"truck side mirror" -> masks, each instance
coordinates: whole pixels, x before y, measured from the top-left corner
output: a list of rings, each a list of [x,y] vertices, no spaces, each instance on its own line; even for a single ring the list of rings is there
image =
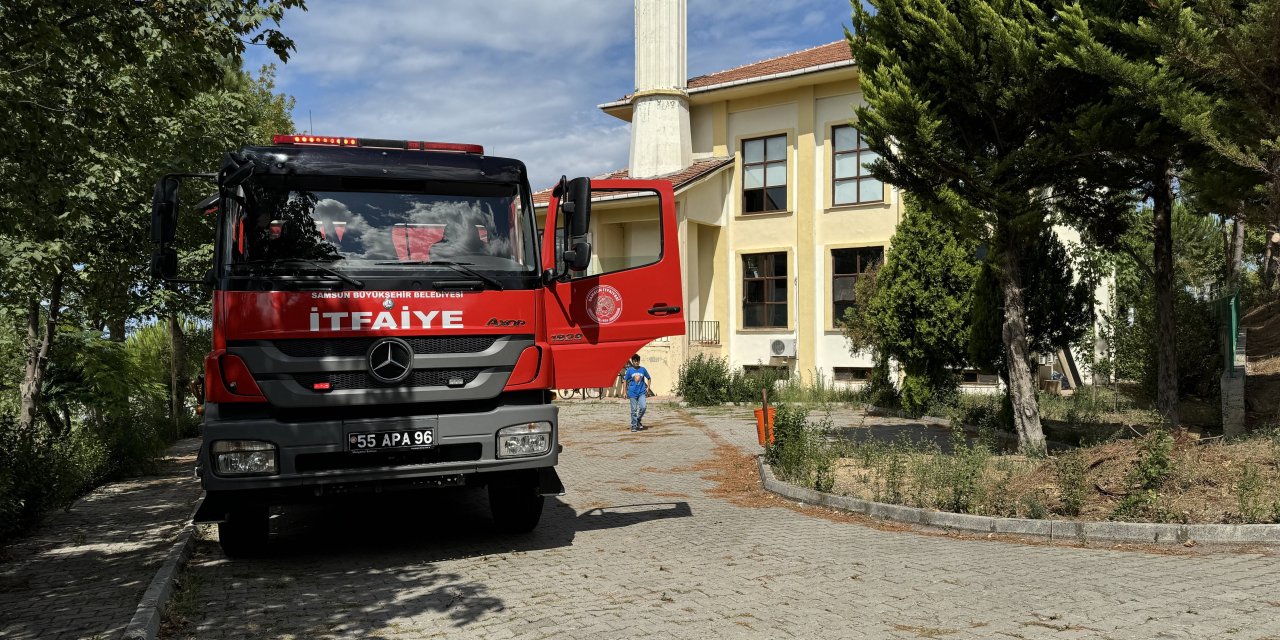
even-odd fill
[[[569,271],[582,271],[590,266],[591,244],[585,240],[590,227],[591,183],[589,178],[580,177],[563,183],[561,206],[561,212],[564,217],[564,251],[563,256],[566,267]]]
[[[165,246],[157,250],[152,256],[150,266],[150,271],[153,278],[160,280],[170,280],[176,278],[178,271],[178,256],[176,250],[170,247]]]
[[[569,181],[565,188],[563,211],[567,217],[566,224],[570,238],[578,238],[584,236],[588,233],[590,225],[591,201],[591,183],[589,178],[580,177]]]
[[[179,201],[179,192],[180,180],[167,176],[157,182],[153,195],[151,231],[152,241],[157,244],[167,244],[173,242],[176,236],[177,216]]]

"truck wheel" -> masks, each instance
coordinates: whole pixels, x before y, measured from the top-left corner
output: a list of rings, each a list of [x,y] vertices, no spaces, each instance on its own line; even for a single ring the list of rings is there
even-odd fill
[[[496,528],[504,533],[526,533],[532,531],[539,522],[544,503],[544,497],[538,494],[536,486],[529,484],[515,484],[491,483],[488,488],[491,512]]]
[[[228,512],[226,520],[218,524],[219,542],[224,553],[230,557],[246,557],[256,555],[264,550],[268,540],[270,524],[268,507],[263,506],[241,508]]]

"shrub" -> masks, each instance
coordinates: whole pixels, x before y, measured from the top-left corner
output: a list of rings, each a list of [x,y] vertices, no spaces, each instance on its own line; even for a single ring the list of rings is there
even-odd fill
[[[766,448],[765,459],[783,480],[825,492],[833,490],[835,482],[835,462],[838,457],[836,449],[827,439],[833,423],[826,417],[816,425],[808,423],[808,410],[802,406],[793,404],[778,405],[774,426],[774,441]]]
[[[1165,520],[1167,515],[1163,512],[1159,504],[1158,490],[1172,470],[1173,463],[1171,458],[1174,442],[1172,436],[1166,431],[1158,429],[1147,435],[1140,449],[1141,454],[1137,463],[1126,477],[1130,490],[1118,506],[1114,513],[1115,517],[1128,518],[1148,517],[1154,520]]]
[[[964,432],[953,428],[951,438],[952,455],[940,457],[944,482],[943,492],[944,498],[942,508],[961,513],[972,513],[985,499],[982,477],[991,453],[980,444],[968,445]]]
[[[1086,472],[1086,466],[1083,454],[1079,450],[1074,450],[1055,459],[1055,474],[1061,495],[1059,512],[1064,515],[1077,516],[1081,513],[1087,495]]]
[[[684,362],[681,366],[678,375],[676,392],[691,406],[709,406],[721,404],[727,400],[729,395],[730,379],[729,368],[725,359],[699,353]]]
[[[0,414],[0,540],[7,539],[36,521],[46,511],[69,504],[74,498],[101,481],[110,468],[108,448],[91,432],[78,429],[60,438],[51,433],[45,424],[39,423],[32,429],[21,429],[13,415]]]
[[[890,408],[899,406],[898,392],[891,380],[888,361],[886,357],[877,356],[874,366],[871,371],[867,381],[860,391],[862,401],[877,407]]]
[[[906,375],[903,379],[898,398],[903,411],[912,416],[919,416],[924,415],[925,411],[931,404],[933,392],[926,380],[918,376]]]
[[[1264,483],[1257,467],[1252,464],[1246,464],[1237,485],[1237,498],[1241,520],[1246,523],[1263,523],[1267,522],[1276,516],[1274,507],[1279,505],[1266,505],[1263,495]]]

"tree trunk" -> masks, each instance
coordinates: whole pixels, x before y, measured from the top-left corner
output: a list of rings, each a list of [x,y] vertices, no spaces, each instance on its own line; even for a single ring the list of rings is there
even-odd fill
[[[107,320],[106,324],[110,340],[116,342],[124,342],[126,330],[126,317],[114,317]]]
[[[1174,314],[1174,282],[1172,224],[1172,209],[1174,196],[1172,189],[1172,167],[1166,160],[1153,193],[1153,236],[1154,278],[1157,328],[1156,341],[1157,356],[1156,405],[1167,427],[1175,427],[1180,424],[1176,341],[1176,320]]]
[[[1045,452],[1045,443],[1037,402],[1034,378],[1030,365],[1030,358],[1026,328],[1026,311],[1019,262],[1021,247],[1011,231],[1006,230],[1005,234],[1000,280],[1005,306],[1004,322],[1002,328],[1002,336],[1008,373],[1009,395],[1013,411],[1014,425],[1018,435],[1019,451],[1025,454],[1036,454]]]
[[[1267,204],[1264,208],[1265,216],[1268,222],[1264,261],[1262,271],[1262,279],[1265,290],[1273,290],[1280,270],[1280,157],[1272,163],[1272,177],[1268,183],[1269,198]]]
[[[1270,291],[1274,290],[1278,273],[1280,273],[1280,227],[1273,221],[1267,228],[1267,233],[1263,266],[1262,279],[1265,290]]]
[[[171,415],[175,438],[182,434],[181,422],[184,411],[184,391],[185,381],[182,373],[185,369],[185,362],[186,358],[184,336],[177,314],[169,316],[169,324],[171,344],[170,373],[171,381]]]
[[[42,335],[40,324],[41,314],[41,299],[34,295],[29,302],[26,341],[27,352],[23,377],[20,387],[20,406],[19,423],[22,428],[29,431],[33,428],[40,413],[42,400],[41,393],[44,378],[47,371],[48,358],[56,333],[57,324],[60,313],[63,274],[60,269],[55,273],[51,287],[49,301],[49,310],[45,317],[45,324]]]
[[[1246,231],[1246,224],[1238,214],[1234,221],[1232,234],[1229,245],[1227,271],[1227,280],[1230,285],[1236,284],[1243,269],[1243,248]]]

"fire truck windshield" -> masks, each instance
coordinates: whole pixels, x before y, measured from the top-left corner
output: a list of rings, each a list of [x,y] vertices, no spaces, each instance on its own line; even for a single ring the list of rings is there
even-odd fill
[[[463,263],[478,271],[528,273],[536,270],[531,219],[517,185],[443,183],[441,188],[415,192],[332,190],[306,190],[257,182],[246,185],[243,197],[227,204],[226,215],[231,265],[305,260],[325,263],[329,268],[347,271],[395,269],[398,262],[416,268],[433,261]]]

